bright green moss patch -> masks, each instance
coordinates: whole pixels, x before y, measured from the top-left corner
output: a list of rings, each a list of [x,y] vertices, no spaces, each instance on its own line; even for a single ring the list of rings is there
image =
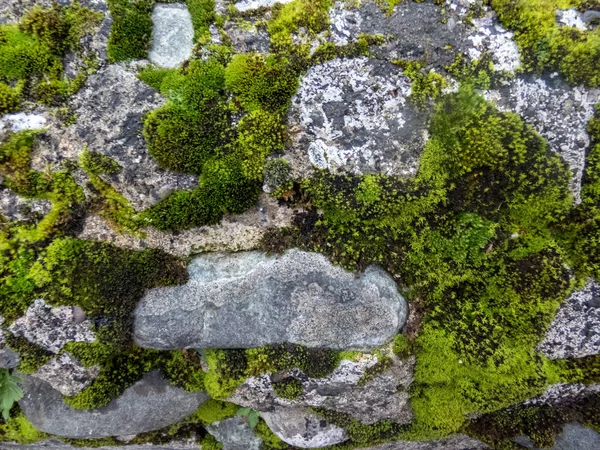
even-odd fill
[[[19,410],[17,405],[11,412],[11,417],[5,422],[0,418],[0,441],[5,442],[16,442],[20,444],[29,444],[48,438],[46,434],[37,430]]]
[[[152,9],[154,5],[154,0],[108,0],[108,6],[113,19],[113,22],[107,48],[109,59],[113,62],[123,61],[133,59],[146,59],[151,40],[153,23],[151,17]]]
[[[273,383],[272,387],[275,392],[279,397],[291,400],[293,400],[300,396],[303,392],[303,386],[301,382],[293,377],[290,377],[283,380]]]
[[[214,10],[215,4],[214,0],[186,0],[186,3],[191,16],[194,30],[194,41],[197,42],[210,35],[209,30],[209,26],[215,19],[215,15]]]
[[[20,106],[20,94],[17,89],[12,88],[6,84],[0,82],[0,115],[10,113],[18,110]]]
[[[193,415],[194,418],[200,420],[202,423],[209,424],[223,420],[235,416],[239,408],[239,406],[232,403],[211,399],[205,401],[202,405]]]
[[[550,0],[492,0],[491,5],[496,11],[502,24],[509,29],[515,31],[515,38],[523,60],[523,66],[527,71],[557,70],[561,72],[569,82],[576,84],[584,84],[590,86],[600,86],[600,29],[596,28],[591,31],[581,31],[573,27],[558,26],[556,22],[556,10],[578,6],[577,2]]]
[[[403,69],[403,73],[412,80],[410,99],[420,106],[425,106],[429,99],[436,99],[440,97],[443,89],[447,86],[447,80],[440,74],[431,69],[427,74],[422,69],[422,63],[414,61],[403,61],[399,60],[393,62]]]

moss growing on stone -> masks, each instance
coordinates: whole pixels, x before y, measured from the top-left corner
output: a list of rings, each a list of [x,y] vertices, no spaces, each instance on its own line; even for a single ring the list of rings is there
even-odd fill
[[[279,397],[291,400],[298,398],[303,392],[303,386],[301,382],[295,378],[290,377],[281,381],[275,382],[272,385],[274,391]]]
[[[109,59],[113,62],[123,61],[133,59],[143,59],[147,58],[148,51],[151,40],[153,23],[151,17],[152,9],[154,5],[154,0],[108,0],[108,5],[113,21],[107,49]]]
[[[15,406],[11,411],[11,415],[7,421],[0,420],[0,441],[5,442],[16,442],[20,444],[31,444],[44,439],[48,438],[48,435],[37,430],[27,419],[20,410],[18,406]]]

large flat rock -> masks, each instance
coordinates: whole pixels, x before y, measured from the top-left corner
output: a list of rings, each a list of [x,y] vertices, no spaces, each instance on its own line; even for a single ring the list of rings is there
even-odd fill
[[[184,286],[150,289],[135,310],[134,339],[142,347],[167,350],[192,347],[201,348],[247,348],[286,342],[321,348],[369,350],[381,346],[395,335],[405,322],[407,307],[392,278],[380,268],[371,265],[364,273],[356,275],[331,264],[324,255],[292,249],[279,258],[258,252],[242,252],[234,254],[214,253],[195,258],[188,267],[189,280]]]
[[[124,391],[121,396],[102,408],[91,410],[77,410],[67,405],[59,392],[55,390],[46,382],[31,376],[22,376],[24,396],[19,405],[27,418],[38,430],[54,435],[71,438],[97,438],[113,436],[133,435],[162,428],[177,422],[194,412],[208,397],[206,393],[190,393],[169,384],[156,370],[145,375],[143,379]]]

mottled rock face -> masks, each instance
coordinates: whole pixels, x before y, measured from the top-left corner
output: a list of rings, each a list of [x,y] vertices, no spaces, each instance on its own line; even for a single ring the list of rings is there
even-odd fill
[[[65,404],[60,393],[54,389],[46,382],[34,377],[23,376],[23,389],[26,394],[20,402],[21,409],[30,422],[38,429],[47,433],[70,438],[96,438],[137,434],[162,428],[179,421],[193,412],[208,398],[206,393],[189,393],[173,386],[163,379],[159,372],[150,372],[141,380],[129,388],[118,398],[105,407],[94,410],[80,410],[74,409]]]
[[[357,361],[343,360],[330,376],[322,378],[310,378],[298,369],[276,374],[267,374],[248,378],[234,393],[228,400],[235,403],[261,411],[266,411],[282,407],[320,407],[348,414],[367,425],[382,420],[390,420],[397,423],[409,423],[412,419],[412,412],[408,403],[409,396],[406,390],[413,380],[414,358],[401,361],[393,357],[390,367],[364,384],[359,382],[369,369],[377,363],[378,358],[374,355],[365,355]],[[292,400],[279,397],[272,387],[275,381],[287,377],[300,381],[302,385],[302,392],[297,398]]]
[[[357,277],[353,274],[331,264],[323,255],[292,250],[278,258],[257,252],[230,254],[207,254],[194,259],[188,267],[189,281],[183,286],[151,289],[136,308],[134,322],[134,339],[139,346],[157,349],[200,348],[248,348],[285,342],[334,349],[373,349],[390,340],[405,322],[406,305],[391,277],[373,265]]]
[[[185,4],[159,4],[155,5],[152,16],[153,26],[153,39],[151,48],[149,54],[149,59],[156,64],[162,67],[173,68],[189,58],[192,52],[194,32],[192,24],[191,16]]]
[[[570,402],[580,400],[592,394],[600,392],[600,384],[584,384],[576,383],[572,384],[564,383],[555,383],[557,384],[550,385],[545,392],[538,396],[524,402],[523,405],[528,406],[537,406],[542,405],[555,406]]]
[[[482,442],[464,435],[459,434],[447,438],[436,440],[416,442],[402,441],[387,443],[365,449],[366,450],[480,450],[489,449],[490,447]]]
[[[58,357],[51,360],[35,372],[34,376],[49,383],[54,389],[66,396],[74,396],[89,386],[98,375],[101,370],[97,365],[89,368],[85,367],[68,353],[63,353]]]
[[[52,205],[49,200],[35,199],[26,199],[15,194],[12,190],[5,188],[0,184],[0,215],[11,221],[36,221],[40,219],[50,211]]]
[[[333,60],[311,68],[301,80],[299,89],[292,101],[290,113],[290,124],[294,133],[292,149],[287,158],[291,161],[292,169],[298,176],[310,174],[312,164],[318,168],[359,174],[368,173],[381,173],[391,175],[413,175],[417,172],[419,156],[427,139],[426,114],[408,100],[411,90],[411,82],[398,67],[386,62],[364,58]]]
[[[278,3],[283,4],[289,3],[293,0],[243,0],[233,3],[238,10],[243,12],[266,7],[270,7]]]
[[[0,117],[0,133],[6,131],[19,132],[17,131],[40,129],[44,128],[48,122],[44,114],[40,113],[22,113],[8,114]]]
[[[594,430],[576,423],[566,424],[563,431],[557,436],[552,450],[584,450],[600,448],[600,434]]]
[[[53,127],[49,129],[32,155],[32,165],[35,170],[44,171],[47,165],[57,166],[65,159],[77,161],[80,153],[86,148],[90,151],[97,152],[112,158],[120,165],[121,169],[117,174],[103,175],[103,179],[129,200],[135,209],[142,209],[158,202],[161,198],[161,194],[166,188],[177,189],[186,189],[196,184],[196,176],[177,174],[161,169],[148,153],[146,144],[142,135],[143,118],[146,113],[162,105],[164,101],[159,94],[122,67],[118,65],[109,65],[94,75],[90,76],[85,87],[72,98],[72,107],[77,119],[76,123],[65,128]]]
[[[19,362],[19,355],[6,346],[5,341],[4,331],[2,327],[5,321],[4,317],[0,315],[0,369],[10,369],[18,366]]]
[[[271,412],[264,412],[260,414],[271,430],[281,439],[290,445],[302,448],[318,448],[342,442],[348,439],[347,432],[343,429],[327,422],[305,408],[292,408],[279,408]]]
[[[550,359],[579,358],[591,355],[600,354],[600,286],[595,280],[589,280],[583,289],[573,292],[569,297],[560,307],[542,342],[538,345],[538,350]]]
[[[253,431],[243,417],[237,416],[207,425],[206,429],[210,434],[214,436],[216,440],[222,443],[222,450],[259,450],[261,445],[262,441]]]
[[[24,337],[29,341],[53,353],[57,354],[67,342],[83,342],[90,343],[94,342],[95,337],[89,321],[79,322],[72,307],[50,307],[41,299],[36,299],[28,309],[25,315],[11,324],[9,330],[13,335]]]
[[[579,200],[581,185],[585,162],[585,152],[590,143],[590,139],[586,130],[587,124],[594,112],[594,104],[600,102],[600,88],[572,87],[565,82],[555,73],[554,75],[539,78],[528,76],[520,77],[507,81],[499,90],[484,92],[485,97],[495,103],[500,110],[511,111],[518,114],[539,133],[547,140],[550,150],[559,154],[568,164],[573,173],[571,188],[577,201]]]

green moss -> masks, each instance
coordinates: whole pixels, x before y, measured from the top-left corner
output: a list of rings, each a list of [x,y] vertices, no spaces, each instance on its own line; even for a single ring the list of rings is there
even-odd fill
[[[214,0],[186,0],[186,3],[191,16],[194,30],[194,38],[195,42],[198,42],[210,35],[208,28],[215,19],[215,15],[214,10],[215,4]]]
[[[405,61],[399,60],[393,62],[402,68],[404,74],[412,80],[410,99],[418,105],[422,107],[426,105],[431,99],[436,99],[440,97],[443,89],[447,86],[447,80],[440,74],[431,69],[428,73],[424,73],[421,63],[414,61]]]
[[[369,367],[365,369],[364,373],[358,381],[357,385],[362,386],[370,381],[376,376],[382,373],[389,368],[392,362],[390,357],[378,351],[378,360],[374,365]]]
[[[174,384],[190,392],[204,391],[204,373],[201,367],[200,356],[196,351],[192,349],[187,350],[180,350],[169,352],[170,356],[161,355],[162,364],[162,369],[167,379]]]
[[[107,49],[109,60],[115,62],[136,59],[146,59],[152,35],[152,29],[153,25],[151,15],[154,4],[154,0],[108,0],[108,5],[113,21]]]
[[[201,445],[202,445],[202,449],[211,450],[221,450],[223,447],[222,443],[218,442],[212,435],[208,434],[204,437],[204,438]]]
[[[209,424],[223,420],[235,416],[238,409],[239,409],[238,405],[213,399],[210,399],[205,402],[202,405],[194,414],[194,419],[200,420],[202,423]]]
[[[138,72],[137,76],[139,79],[155,89],[160,92],[163,81],[169,77],[176,76],[177,69],[162,68],[151,65],[146,65]]]
[[[20,363],[19,367],[19,371],[26,374],[31,374],[51,360],[55,355],[44,348],[30,342],[24,337],[18,337],[11,334],[13,333],[5,333],[6,345],[21,356],[19,358]]]
[[[289,446],[271,431],[262,418],[254,429],[255,434],[260,437],[263,443],[268,450],[285,450],[289,448]]]
[[[392,350],[394,354],[400,358],[405,358],[409,356],[413,353],[412,344],[408,337],[402,334],[397,334],[394,339]]]
[[[272,386],[274,391],[279,397],[291,400],[293,400],[300,396],[303,392],[303,386],[301,382],[293,377],[289,377],[281,381],[274,382]]]
[[[263,176],[265,183],[272,191],[281,190],[283,191],[291,189],[292,185],[290,174],[290,166],[288,161],[283,158],[273,158],[267,160],[265,164]]]
[[[37,430],[19,410],[17,414],[12,414],[8,421],[4,422],[0,419],[0,441],[5,442],[16,442],[20,444],[30,444],[48,438],[46,434]],[[18,407],[14,408],[18,410]]]
[[[0,82],[0,114],[5,114],[13,112],[18,111],[20,107],[20,94],[16,90],[5,84]]]

